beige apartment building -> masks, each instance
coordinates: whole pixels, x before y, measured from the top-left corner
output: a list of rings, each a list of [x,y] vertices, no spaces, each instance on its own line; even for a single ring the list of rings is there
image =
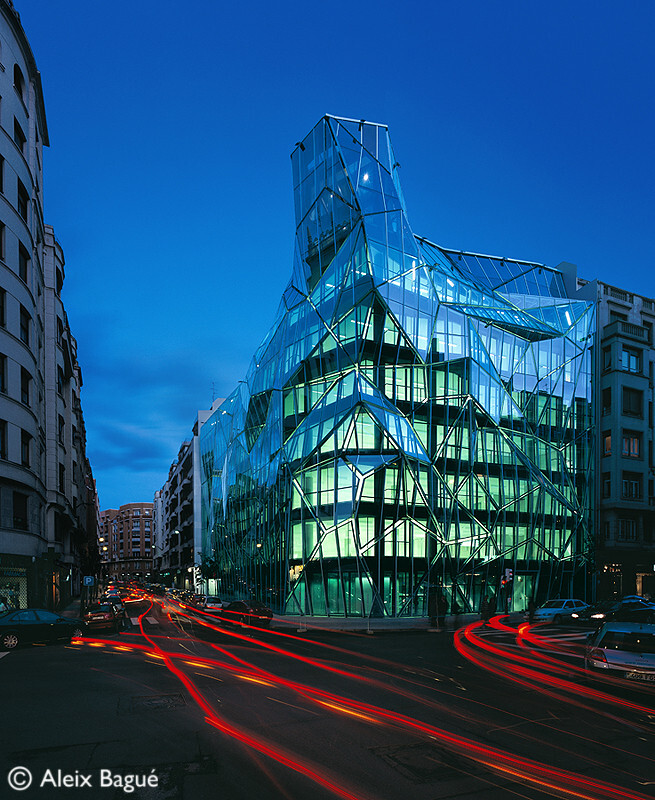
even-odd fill
[[[107,509],[100,512],[100,527],[98,544],[101,555],[103,578],[116,581],[141,580],[150,580],[153,562],[153,502],[148,502],[122,504],[119,509]]]

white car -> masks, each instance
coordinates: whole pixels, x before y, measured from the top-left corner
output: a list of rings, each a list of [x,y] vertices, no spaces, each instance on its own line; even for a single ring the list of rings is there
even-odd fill
[[[223,603],[219,597],[215,596],[207,596],[204,601],[201,607],[205,610],[211,612],[221,611],[223,607]]]
[[[552,622],[557,624],[566,619],[571,617],[573,613],[587,607],[589,605],[583,601],[572,598],[548,601],[534,611],[534,622]]]
[[[585,669],[590,672],[605,672],[605,674],[623,677],[629,680],[655,682],[655,624],[645,624],[633,622],[608,622],[588,637],[585,652]]]

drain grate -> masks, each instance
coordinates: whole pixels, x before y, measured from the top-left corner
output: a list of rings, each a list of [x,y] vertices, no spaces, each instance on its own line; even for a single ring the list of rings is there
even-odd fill
[[[428,742],[421,742],[409,745],[373,747],[371,752],[383,760],[406,778],[417,784],[458,780],[465,776],[480,775],[485,771],[478,765],[473,762],[441,749]]]
[[[179,693],[173,694],[164,694],[128,697],[119,699],[118,710],[118,714],[127,714],[140,713],[146,711],[167,711],[176,709],[187,705],[185,697]]]

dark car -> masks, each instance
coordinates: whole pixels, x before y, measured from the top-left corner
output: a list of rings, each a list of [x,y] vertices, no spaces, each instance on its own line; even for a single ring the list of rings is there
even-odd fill
[[[15,611],[10,611],[0,615],[0,647],[6,650],[12,649],[22,643],[45,642],[60,640],[69,640],[84,635],[85,625],[83,620],[75,618],[64,617],[44,609],[27,608]]]
[[[121,618],[125,617],[125,609],[122,598],[117,594],[111,593],[106,593],[101,599],[100,597],[101,602],[111,604],[115,608],[117,613]]]
[[[84,618],[87,628],[107,628],[115,631],[119,630],[122,621],[122,617],[117,610],[115,606],[108,602],[106,603],[98,603],[90,605],[84,615]]]
[[[256,627],[266,627],[270,626],[273,616],[272,610],[263,604],[256,601],[233,601],[223,606],[220,615],[225,621],[235,624],[243,624]]]
[[[614,614],[613,622],[630,622],[655,625],[655,604],[643,607],[627,608],[622,608]]]
[[[598,626],[615,619],[620,615],[630,614],[636,611],[651,611],[655,610],[655,606],[645,601],[638,598],[627,598],[622,600],[615,600],[601,601],[584,609],[576,611],[571,617],[573,622]]]

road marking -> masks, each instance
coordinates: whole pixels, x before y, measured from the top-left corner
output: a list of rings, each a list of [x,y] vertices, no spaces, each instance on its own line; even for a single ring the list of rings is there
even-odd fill
[[[153,617],[145,617],[144,619],[150,623],[154,625],[158,625],[159,623],[157,619]],[[139,625],[139,618],[137,617],[130,617],[130,618],[132,625],[137,626]]]
[[[6,652],[2,652],[1,654],[0,652],[0,658],[1,658],[8,655],[10,653]]]
[[[146,617],[146,620],[152,624],[159,624],[157,619],[156,619],[153,617]]]
[[[301,711],[314,715],[318,716],[319,714],[308,709],[303,707],[286,702],[273,697],[267,696],[266,700],[267,699]]]

